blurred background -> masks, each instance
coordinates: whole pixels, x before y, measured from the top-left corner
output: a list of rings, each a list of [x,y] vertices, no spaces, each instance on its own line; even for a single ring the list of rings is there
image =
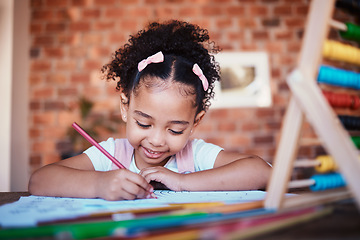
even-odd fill
[[[211,38],[223,51],[238,52],[266,52],[268,57],[271,105],[264,107],[236,107],[210,108],[204,120],[195,133],[195,137],[221,146],[228,150],[259,155],[269,162],[273,161],[280,133],[282,121],[290,95],[285,79],[288,73],[295,67],[300,48],[310,0],[0,0],[0,33],[1,111],[3,115],[0,121],[1,129],[0,150],[3,154],[0,165],[0,191],[26,191],[28,178],[33,171],[40,167],[78,153],[88,146],[81,136],[71,130],[71,123],[75,121],[85,128],[97,141],[105,140],[109,137],[125,137],[124,126],[119,116],[119,94],[115,89],[115,83],[103,80],[100,70],[102,66],[110,61],[112,53],[125,43],[130,35],[136,33],[150,22],[175,19],[188,21],[208,29]],[[299,147],[299,157],[313,157],[324,151],[321,146],[306,144]],[[334,18],[343,22],[357,20],[343,10],[335,9]],[[303,133],[304,137],[313,137],[314,133],[305,121]],[[330,32],[330,38],[340,38],[336,32]]]

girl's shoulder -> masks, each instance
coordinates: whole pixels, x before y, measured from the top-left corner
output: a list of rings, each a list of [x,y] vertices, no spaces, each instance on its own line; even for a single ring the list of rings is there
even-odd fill
[[[216,159],[218,155],[218,154],[224,149],[214,144],[210,143],[209,143],[201,139],[195,139],[191,141],[193,154],[193,159],[195,167],[195,171],[200,171],[210,169],[212,169],[214,165]]]
[[[207,142],[202,139],[195,139],[191,140],[192,147],[194,151],[194,152],[198,150],[198,151],[202,150],[213,149],[219,149],[224,150],[221,147],[214,144],[210,143]]]
[[[205,140],[199,139],[196,139],[192,140],[192,148],[194,159],[195,161],[199,160],[202,161],[206,161],[206,159],[209,159],[216,158],[220,151],[224,150],[223,148],[214,144],[203,141]]]

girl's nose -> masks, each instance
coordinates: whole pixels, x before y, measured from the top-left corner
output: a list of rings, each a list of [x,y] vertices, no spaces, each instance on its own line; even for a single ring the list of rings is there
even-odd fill
[[[154,131],[151,131],[151,132],[148,137],[148,140],[150,144],[156,147],[164,146],[165,144],[165,135],[163,131],[154,129]]]

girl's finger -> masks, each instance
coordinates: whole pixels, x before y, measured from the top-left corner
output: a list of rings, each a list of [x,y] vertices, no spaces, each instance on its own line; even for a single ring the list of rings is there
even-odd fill
[[[136,184],[140,187],[144,189],[146,191],[150,191],[152,187],[151,186],[146,180],[143,176],[142,176],[138,174],[134,173],[129,175],[128,174],[127,179],[130,181]]]
[[[148,168],[145,168],[141,170],[139,174],[144,177],[149,174],[154,173],[160,171],[160,168],[158,167],[152,167]]]
[[[127,199],[143,198],[147,196],[146,195],[150,192],[141,187],[137,184],[133,182],[129,181],[128,180],[127,184],[123,185],[122,190],[126,195],[128,197]]]

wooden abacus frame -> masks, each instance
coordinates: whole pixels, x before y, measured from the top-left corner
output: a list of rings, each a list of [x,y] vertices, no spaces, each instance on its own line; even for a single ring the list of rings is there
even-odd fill
[[[343,127],[333,110],[323,95],[315,80],[318,72],[318,67],[322,59],[322,54],[323,44],[328,34],[335,4],[335,0],[312,0],[310,7],[299,57],[297,67],[287,78],[287,82],[291,90],[292,96],[285,115],[281,132],[281,136],[275,157],[273,172],[267,190],[267,195],[264,204],[266,208],[272,208],[276,209],[312,205],[317,205],[349,198],[353,197],[356,201],[359,211],[360,209],[360,163],[357,151],[349,135]],[[346,188],[310,193],[302,194],[292,197],[286,197],[286,193],[294,166],[294,161],[297,154],[301,131],[304,120],[304,114],[311,125],[326,150],[335,160],[347,184]]]

